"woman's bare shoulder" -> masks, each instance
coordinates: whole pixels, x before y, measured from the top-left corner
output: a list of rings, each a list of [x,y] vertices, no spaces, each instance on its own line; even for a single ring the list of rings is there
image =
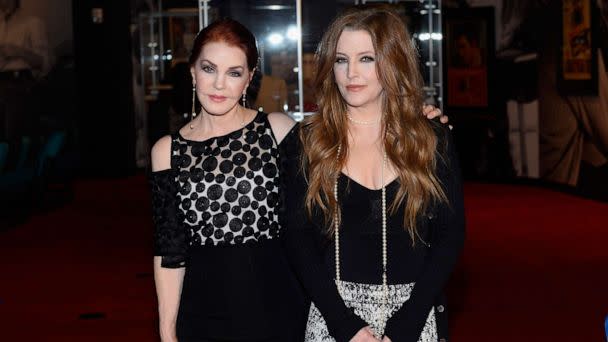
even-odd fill
[[[151,155],[152,171],[159,171],[171,168],[171,162],[170,164],[171,156],[171,147],[172,139],[170,135],[166,135],[159,139],[153,146],[151,151]]]

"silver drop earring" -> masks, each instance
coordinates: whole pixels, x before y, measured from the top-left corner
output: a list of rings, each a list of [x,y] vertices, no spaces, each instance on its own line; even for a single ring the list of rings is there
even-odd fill
[[[191,122],[192,122],[196,116],[195,108],[196,90],[196,86],[194,83],[192,90],[192,99],[191,118]],[[189,127],[192,129],[194,128],[194,124],[190,123]]]
[[[246,92],[243,92],[242,97],[242,106],[245,107],[246,107]]]
[[[193,119],[196,117],[195,106],[196,90],[196,86],[194,83],[192,90],[192,100],[191,115],[191,119]]]

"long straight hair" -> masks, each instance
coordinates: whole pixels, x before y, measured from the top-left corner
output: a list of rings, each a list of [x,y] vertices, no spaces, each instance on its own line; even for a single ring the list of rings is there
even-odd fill
[[[302,169],[309,183],[305,201],[306,210],[310,216],[316,207],[323,212],[328,235],[334,233],[334,214],[341,212],[333,194],[335,182],[346,162],[348,154],[347,104],[339,92],[333,72],[338,39],[344,30],[363,30],[370,34],[375,49],[377,74],[383,89],[382,111],[383,141],[387,156],[397,174],[400,187],[390,209],[393,214],[405,202],[404,225],[415,244],[417,214],[425,211],[433,200],[447,201],[443,190],[435,174],[437,138],[428,120],[421,114],[423,103],[422,89],[423,83],[418,65],[417,52],[404,22],[393,9],[385,5],[373,5],[352,8],[336,18],[324,34],[316,53],[316,76],[314,81],[319,111],[305,120],[300,131],[300,137],[303,146]]]

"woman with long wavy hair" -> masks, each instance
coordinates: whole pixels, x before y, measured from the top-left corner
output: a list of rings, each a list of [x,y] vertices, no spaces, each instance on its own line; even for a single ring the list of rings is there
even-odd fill
[[[417,52],[402,18],[388,6],[367,6],[354,8],[337,17],[325,33],[317,50],[316,88],[319,111],[301,124],[299,133],[301,153],[294,153],[287,163],[286,176],[287,240],[292,263],[312,301],[308,317],[305,341],[324,341],[373,340],[407,342],[440,340],[446,337],[446,304],[441,292],[462,248],[464,239],[464,211],[458,164],[449,130],[443,125],[418,115],[422,102],[422,79],[418,67]]]

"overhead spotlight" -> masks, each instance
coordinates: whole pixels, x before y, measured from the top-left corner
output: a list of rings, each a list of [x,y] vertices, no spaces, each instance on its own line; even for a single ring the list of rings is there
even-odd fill
[[[442,40],[443,36],[442,38],[442,33],[431,33],[430,38],[434,40]]]
[[[272,33],[268,36],[268,40],[272,46],[273,44],[274,46],[279,45],[283,42],[284,38],[283,35],[282,35],[278,33]]]

